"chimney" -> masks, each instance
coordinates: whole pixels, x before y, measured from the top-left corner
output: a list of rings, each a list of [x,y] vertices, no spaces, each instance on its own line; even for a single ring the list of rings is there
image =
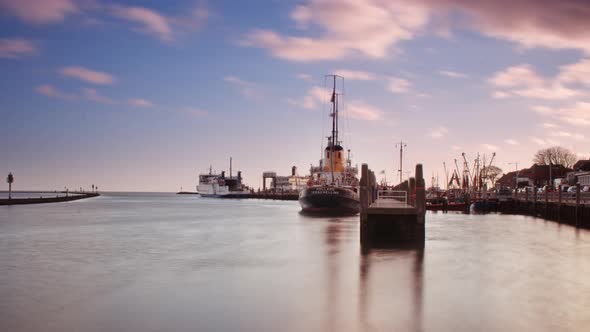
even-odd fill
[[[295,176],[296,174],[297,167],[296,166],[292,166],[292,176]]]
[[[222,171],[221,174],[221,178],[224,179],[225,179],[225,171]]]

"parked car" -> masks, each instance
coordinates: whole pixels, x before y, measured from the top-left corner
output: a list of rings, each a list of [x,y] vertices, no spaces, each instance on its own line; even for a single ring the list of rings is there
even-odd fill
[[[581,188],[581,192],[590,192],[590,185],[585,185],[587,186],[584,186]]]
[[[555,190],[554,186],[546,185],[541,188],[541,192],[554,192]]]
[[[577,187],[575,186],[570,186],[567,191],[569,193],[576,193],[576,191]]]
[[[568,185],[562,185],[561,187],[561,191],[564,192],[568,192],[568,189],[571,187]]]

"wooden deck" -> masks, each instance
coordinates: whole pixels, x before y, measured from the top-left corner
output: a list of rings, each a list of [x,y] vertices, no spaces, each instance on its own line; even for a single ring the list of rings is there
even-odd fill
[[[375,202],[371,203],[367,209],[367,214],[393,215],[418,215],[418,210],[413,206],[409,205],[406,203],[388,199],[377,199]]]

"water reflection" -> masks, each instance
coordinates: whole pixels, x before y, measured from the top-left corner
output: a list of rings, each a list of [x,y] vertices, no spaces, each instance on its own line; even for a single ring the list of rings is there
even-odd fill
[[[411,256],[412,264],[406,266],[411,268],[410,284],[406,285],[401,282],[404,278],[396,279],[391,279],[389,287],[393,289],[401,287],[408,287],[412,292],[411,296],[412,301],[406,305],[412,306],[409,311],[411,317],[407,321],[404,327],[404,331],[422,331],[423,309],[423,294],[424,282],[423,273],[424,247],[423,243],[410,245],[406,244],[400,245],[391,244],[387,245],[382,243],[381,244],[365,245],[361,246],[361,250],[359,270],[359,321],[361,325],[361,331],[371,330],[369,313],[372,312],[368,305],[373,302],[370,298],[370,286],[371,280],[370,275],[372,262],[377,258],[380,260],[395,260],[396,258],[407,259]]]

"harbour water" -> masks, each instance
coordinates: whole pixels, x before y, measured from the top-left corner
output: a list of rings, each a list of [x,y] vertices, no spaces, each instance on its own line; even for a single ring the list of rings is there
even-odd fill
[[[428,331],[587,331],[590,326],[590,232],[530,217],[498,215],[427,214],[425,249],[374,249],[366,251],[360,249],[358,217],[323,218],[300,215],[298,201],[284,201],[203,199],[190,195],[127,193],[106,194],[100,197],[65,203],[0,207],[0,331]]]

